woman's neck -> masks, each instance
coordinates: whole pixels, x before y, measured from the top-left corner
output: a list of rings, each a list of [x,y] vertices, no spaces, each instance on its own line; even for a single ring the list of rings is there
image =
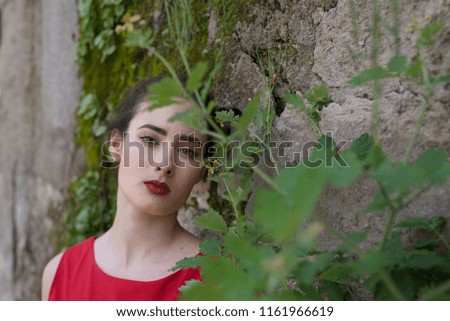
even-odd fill
[[[140,259],[150,256],[157,256],[161,257],[176,246],[177,239],[183,231],[177,220],[177,213],[161,215],[154,215],[150,213],[142,212],[137,209],[129,203],[119,191],[118,193],[116,214],[112,228],[104,235],[107,242],[119,252],[116,254],[123,256],[127,261],[131,260]]]

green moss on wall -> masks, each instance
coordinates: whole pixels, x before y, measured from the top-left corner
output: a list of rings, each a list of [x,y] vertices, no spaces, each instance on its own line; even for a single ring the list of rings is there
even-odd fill
[[[258,0],[213,0],[212,3],[212,8],[214,11],[218,24],[220,31],[220,37],[222,42],[226,42],[231,35],[235,26],[238,21],[245,21],[249,16],[251,12],[251,8],[254,4],[258,3]]]

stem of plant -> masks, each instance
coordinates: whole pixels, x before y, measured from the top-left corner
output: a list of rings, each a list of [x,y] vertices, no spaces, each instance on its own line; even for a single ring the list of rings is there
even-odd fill
[[[281,175],[280,174],[280,173],[278,169],[278,164],[275,160],[272,153],[270,146],[268,148],[266,144],[265,145],[266,147],[269,152],[269,155],[270,159],[274,164],[274,168],[276,172],[277,176]]]
[[[181,48],[179,48],[179,53],[181,57],[182,61],[188,75],[189,77],[191,74],[191,70],[187,61],[186,54],[185,56],[185,51]],[[195,90],[194,94],[195,94],[197,101],[204,112],[206,112],[206,108],[202,99],[201,98],[199,92],[198,94],[198,90]]]
[[[260,141],[268,152],[269,154],[270,161],[273,162],[275,171],[276,171],[278,177],[280,174],[280,172],[279,172],[277,163],[274,158],[272,153],[271,146],[269,145],[265,142],[259,139]]]
[[[397,214],[397,211],[391,210],[389,213],[385,228],[379,245],[379,249],[380,251],[384,249],[385,244],[393,226],[394,221]]]
[[[338,231],[332,226],[325,221],[319,216],[315,214],[314,213],[313,218],[314,219],[324,226],[326,230],[332,234],[341,241],[358,255],[362,256],[364,252],[357,246],[354,244],[348,241],[348,239],[342,234]]]
[[[223,178],[223,182],[226,188],[232,203],[233,209],[235,213],[236,217],[236,219],[239,219],[240,215],[237,208],[236,207],[236,203],[233,197],[229,187],[225,179],[226,178]]]
[[[282,189],[265,173],[258,167],[257,166],[253,166],[252,169],[255,173],[261,177],[268,185],[281,194],[286,197],[287,196],[286,192]]]
[[[384,282],[388,289],[394,297],[396,300],[403,301],[405,300],[403,296],[396,286],[392,279],[386,271],[382,268],[381,268],[379,272],[381,278],[383,282]]]
[[[154,56],[162,62],[169,72],[170,74],[180,87],[183,91],[183,94],[187,97],[189,97],[189,95],[179,79],[178,76],[173,68],[167,60],[157,51],[153,48],[152,53]]]
[[[372,45],[371,60],[372,68],[375,68],[379,66],[378,62],[379,58],[381,44],[381,40],[380,23],[381,23],[380,8],[378,0],[372,0],[372,21],[373,23],[371,29],[372,41]],[[381,82],[379,79],[375,79],[373,87],[374,103],[373,107],[372,126],[372,132],[374,139],[375,143],[378,143],[379,138],[380,120],[380,116],[381,112],[380,110],[382,91],[383,87]]]
[[[381,110],[381,100],[383,88],[381,81],[377,79],[374,83],[373,91],[374,97],[373,110],[373,114],[372,131],[375,143],[378,143],[379,139],[380,128],[381,118],[380,120]]]
[[[326,222],[318,215],[314,215],[313,217],[322,224],[325,228],[339,239],[357,254],[362,256],[364,252],[354,244],[349,242],[345,236],[340,233]],[[380,269],[380,276],[383,281],[386,285],[393,296],[398,300],[403,300],[403,297],[393,281],[384,269]]]
[[[320,128],[314,120],[309,117],[308,117],[313,128],[317,133],[320,136],[318,137],[322,137],[323,135],[323,133]]]
[[[420,297],[420,300],[431,300],[438,296],[438,295],[443,294],[448,291],[450,290],[450,280],[447,280],[447,281],[437,287],[430,290]]]
[[[249,128],[248,131],[264,146],[269,153],[270,160],[275,164],[275,170],[278,177],[280,174],[278,168],[277,163],[274,158],[269,145],[255,132]]]
[[[419,134],[423,124],[427,109],[428,109],[430,100],[433,94],[433,86],[430,81],[429,75],[424,63],[422,63],[422,73],[424,80],[424,84],[425,100],[422,106],[420,114],[416,124],[415,130],[408,145],[407,150],[405,153],[403,161],[405,163],[409,162],[417,140]],[[424,55],[423,48],[418,49],[420,53],[420,57],[424,62]]]
[[[384,231],[383,232],[381,240],[379,246],[379,250],[381,251],[383,250],[388,237],[389,236],[393,226],[396,217],[398,212],[398,209],[394,206],[390,200],[388,195],[384,187],[380,185],[380,190],[382,194],[389,206],[390,210]]]
[[[443,235],[438,232],[435,232],[435,233],[440,240],[442,241],[445,246],[446,246],[447,250],[450,250],[450,245],[444,237]]]

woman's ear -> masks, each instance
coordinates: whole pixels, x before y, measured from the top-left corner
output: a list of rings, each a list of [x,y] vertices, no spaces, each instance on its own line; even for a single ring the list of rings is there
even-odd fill
[[[110,136],[109,145],[108,150],[111,156],[114,160],[116,162],[120,163],[121,159],[122,151],[121,152],[122,146],[122,136],[119,131],[115,130],[113,130]]]

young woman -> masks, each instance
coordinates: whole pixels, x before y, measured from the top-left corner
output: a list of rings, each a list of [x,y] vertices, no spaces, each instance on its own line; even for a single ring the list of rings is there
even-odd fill
[[[177,213],[188,197],[194,185],[202,179],[204,172],[201,163],[207,137],[199,131],[186,127],[182,122],[168,122],[169,118],[175,114],[191,108],[199,108],[181,99],[176,103],[149,111],[149,103],[146,99],[148,82],[137,87],[119,106],[120,112],[110,126],[110,153],[118,163],[118,176],[117,209],[112,227],[104,234],[98,238],[92,237],[56,256],[46,266],[43,275],[42,300],[176,300],[179,294],[178,289],[188,280],[201,278],[198,269],[189,269],[169,272],[176,262],[186,257],[199,255],[199,240],[181,227],[177,220]]]

